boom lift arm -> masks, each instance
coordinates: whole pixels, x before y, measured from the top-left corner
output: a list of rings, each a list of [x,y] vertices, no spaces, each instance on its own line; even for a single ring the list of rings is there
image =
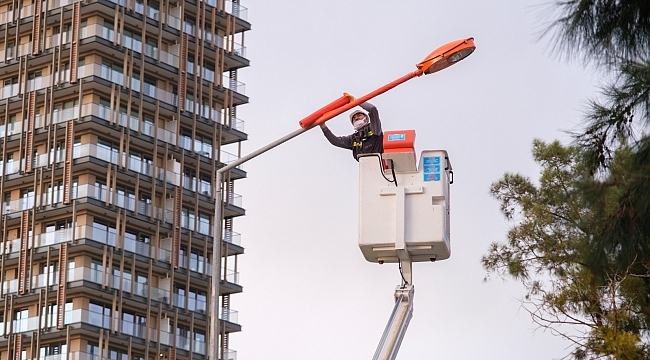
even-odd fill
[[[399,350],[400,346],[413,314],[413,303],[414,289],[413,285],[408,284],[396,287],[395,294],[395,304],[388,322],[376,351],[372,360],[391,360],[395,359]]]

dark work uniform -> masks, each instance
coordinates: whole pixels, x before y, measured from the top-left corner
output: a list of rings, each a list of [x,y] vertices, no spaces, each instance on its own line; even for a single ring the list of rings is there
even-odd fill
[[[358,161],[358,154],[377,153],[383,153],[383,134],[380,120],[377,108],[371,104],[366,102],[360,105],[364,110],[368,111],[369,120],[369,124],[365,126],[361,129],[350,135],[344,136],[336,136],[327,128],[322,129],[325,136],[332,145],[343,148],[352,150],[353,158]]]

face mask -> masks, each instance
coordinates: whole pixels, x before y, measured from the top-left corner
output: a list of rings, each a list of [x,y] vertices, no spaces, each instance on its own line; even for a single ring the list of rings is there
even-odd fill
[[[361,119],[354,121],[353,126],[355,131],[359,131],[362,128],[367,124],[365,119]]]

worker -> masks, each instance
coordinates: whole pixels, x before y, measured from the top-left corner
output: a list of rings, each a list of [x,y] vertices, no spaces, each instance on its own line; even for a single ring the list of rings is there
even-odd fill
[[[379,153],[383,153],[383,136],[380,119],[377,108],[368,102],[364,102],[360,106],[369,113],[367,114],[362,110],[357,110],[351,113],[350,118],[351,123],[355,131],[353,134],[345,136],[335,136],[324,123],[320,125],[324,135],[331,144],[335,146],[351,150],[354,158],[358,161],[358,154]]]

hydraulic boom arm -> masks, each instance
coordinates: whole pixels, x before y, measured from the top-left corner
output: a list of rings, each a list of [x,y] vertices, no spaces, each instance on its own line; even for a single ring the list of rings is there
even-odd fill
[[[414,287],[409,284],[404,284],[396,289],[395,294],[395,298],[396,302],[391,315],[376,351],[373,360],[392,360],[396,358],[398,352],[403,338],[405,334],[410,321],[412,317],[413,307],[413,303]]]

